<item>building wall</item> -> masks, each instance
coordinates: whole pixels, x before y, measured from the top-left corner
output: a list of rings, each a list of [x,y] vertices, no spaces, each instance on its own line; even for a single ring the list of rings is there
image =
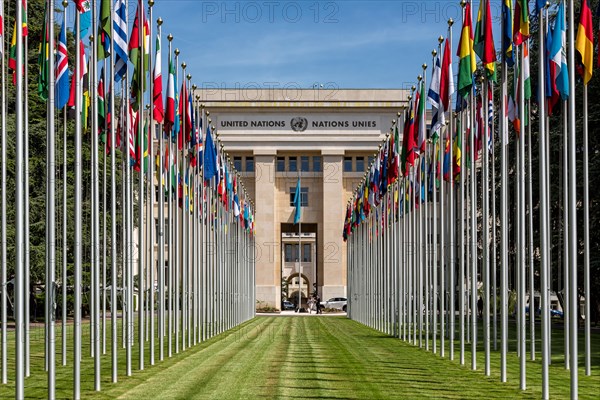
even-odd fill
[[[297,226],[293,226],[294,208],[290,203],[290,188],[295,188],[299,172],[289,170],[287,163],[289,157],[297,156],[300,169],[299,156],[321,156],[321,171],[316,171],[310,170],[301,174],[301,186],[308,188],[308,206],[302,208],[303,242],[315,242],[317,292],[322,299],[346,295],[346,246],[342,239],[342,230],[347,204],[368,167],[368,157],[375,153],[397,114],[406,104],[407,91],[397,90],[331,90],[327,91],[299,90],[287,92],[282,89],[250,91],[205,89],[196,93],[210,113],[211,122],[231,159],[241,156],[242,180],[247,193],[254,199],[257,253],[256,272],[256,288],[257,300],[276,307],[280,307],[283,258],[283,243],[291,237],[297,238]],[[360,171],[344,171],[345,157],[352,157],[353,164],[357,157],[364,157],[364,169]],[[254,157],[254,172],[245,171],[244,157]],[[286,157],[286,171],[277,171],[278,157]],[[312,272],[305,274],[312,285],[314,279]],[[282,237],[282,229],[287,230],[287,234],[296,236]],[[310,264],[303,263],[303,270],[310,268]],[[315,230],[310,235],[305,229]],[[285,273],[290,272],[287,263]]]

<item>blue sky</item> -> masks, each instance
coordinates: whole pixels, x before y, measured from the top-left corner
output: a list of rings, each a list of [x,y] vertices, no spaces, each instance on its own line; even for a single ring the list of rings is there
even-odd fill
[[[437,36],[447,34],[447,18],[455,18],[454,43],[458,41],[461,13],[458,2],[439,1],[236,1],[156,0],[152,18],[163,17],[163,38],[170,32],[174,35],[173,46],[181,50],[180,60],[187,63],[189,72],[198,86],[237,87],[291,87],[312,88],[316,82],[327,87],[352,88],[392,88],[409,87],[414,83],[423,63],[431,64],[431,51],[437,44]],[[163,39],[163,50],[168,47]]]

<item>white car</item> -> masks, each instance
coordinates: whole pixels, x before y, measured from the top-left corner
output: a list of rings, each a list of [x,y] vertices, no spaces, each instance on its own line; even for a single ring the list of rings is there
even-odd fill
[[[321,302],[321,308],[339,309],[345,312],[346,312],[347,308],[347,298],[339,297],[334,297],[336,298],[331,298],[325,302]]]

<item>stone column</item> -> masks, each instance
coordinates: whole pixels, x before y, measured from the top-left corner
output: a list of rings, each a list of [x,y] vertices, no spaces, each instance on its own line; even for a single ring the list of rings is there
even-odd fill
[[[322,299],[326,300],[332,297],[346,296],[346,262],[343,247],[342,231],[344,214],[343,183],[343,165],[344,149],[322,150],[323,164],[323,220],[321,243],[322,255],[322,270],[319,275],[323,278],[320,282],[322,286]]]
[[[276,150],[256,150],[254,154],[255,164],[255,213],[257,222],[256,227],[256,295],[257,301],[264,302],[273,307],[280,308],[281,287],[280,246],[280,228],[277,224],[277,217],[275,168]]]

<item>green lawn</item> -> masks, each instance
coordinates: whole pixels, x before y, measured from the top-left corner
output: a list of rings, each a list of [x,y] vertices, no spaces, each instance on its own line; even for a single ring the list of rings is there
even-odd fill
[[[466,355],[467,366],[458,365],[458,343],[454,362],[382,334],[343,317],[313,317],[258,317],[234,329],[162,362],[151,367],[148,360],[144,371],[137,371],[137,353],[134,348],[133,376],[125,377],[125,351],[119,347],[119,383],[110,383],[110,353],[102,357],[102,392],[93,392],[93,361],[89,356],[89,348],[85,347],[82,369],[82,398],[173,399],[211,398],[217,399],[288,398],[370,399],[411,398],[503,398],[540,398],[540,362],[527,361],[529,390],[521,392],[518,387],[518,361],[513,351],[509,358],[509,383],[499,383],[499,353],[492,352],[492,377],[485,377],[482,371],[484,353],[478,352],[478,371],[470,371],[470,352]],[[26,380],[26,397],[31,398],[46,398],[46,380],[43,370],[42,328],[32,346],[32,376]],[[588,378],[580,371],[580,398],[597,398],[600,392],[599,337],[596,333],[593,338],[593,375]],[[569,398],[569,375],[557,355],[551,367],[551,398]],[[70,359],[67,367],[57,366],[57,398],[72,397],[72,365]],[[0,386],[0,398],[14,397],[13,386]],[[558,333],[553,338],[553,347],[559,349]],[[60,353],[60,339],[57,346]]]

